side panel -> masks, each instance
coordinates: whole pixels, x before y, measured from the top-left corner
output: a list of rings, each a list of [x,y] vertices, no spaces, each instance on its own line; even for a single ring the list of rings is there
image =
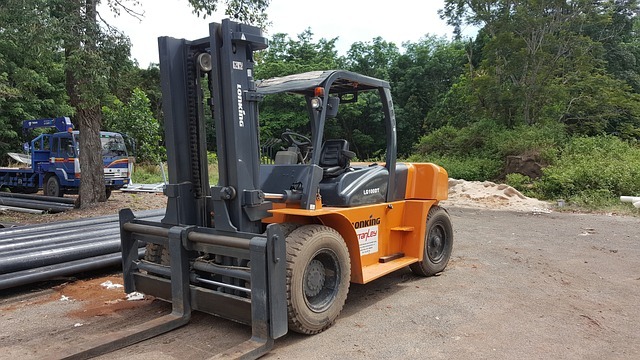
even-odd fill
[[[301,209],[283,208],[272,210],[273,217],[265,220],[275,222],[321,223],[337,230],[345,240],[350,253],[352,282],[364,284],[422,259],[424,250],[424,242],[426,219],[430,207],[435,204],[436,200],[410,200],[348,208],[333,208],[325,207],[317,211]]]

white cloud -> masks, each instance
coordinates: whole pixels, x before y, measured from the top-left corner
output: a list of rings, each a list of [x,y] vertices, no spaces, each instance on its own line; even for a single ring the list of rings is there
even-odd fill
[[[351,0],[326,0],[315,2],[296,0],[272,0],[267,12],[272,25],[267,31],[267,37],[277,33],[287,33],[292,39],[309,27],[314,34],[315,39],[324,38],[330,39],[338,37],[337,47],[339,54],[345,54],[352,43],[359,41],[370,41],[377,36],[401,46],[402,42],[409,41],[415,42],[427,34],[450,37],[452,30],[436,13],[443,5],[443,0],[420,1],[410,0],[377,1]],[[186,0],[140,0],[141,5],[139,9],[145,12],[144,18],[140,21],[124,13],[118,17],[114,18],[107,7],[102,4],[100,11],[103,17],[130,37],[132,44],[132,57],[138,60],[140,66],[145,67],[150,63],[158,61],[157,40],[158,36],[169,36],[177,38],[197,39],[208,35],[208,23],[221,20],[225,17],[222,10],[206,19],[198,18],[192,11]]]

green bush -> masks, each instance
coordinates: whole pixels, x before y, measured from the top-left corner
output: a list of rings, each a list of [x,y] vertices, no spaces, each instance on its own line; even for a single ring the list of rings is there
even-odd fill
[[[429,156],[434,155],[438,156],[475,157],[496,157],[495,150],[490,146],[496,133],[500,133],[506,129],[492,121],[488,120],[482,120],[463,128],[457,128],[450,125],[446,125],[431,132],[421,138],[416,148],[418,154],[425,156]]]
[[[532,185],[532,179],[527,176],[517,173],[513,173],[511,174],[507,174],[506,176],[505,183],[519,190],[520,190],[524,189],[529,186]]]
[[[566,141],[566,132],[564,126],[559,123],[551,123],[549,124],[537,124],[532,126],[524,125],[494,133],[492,139],[490,146],[494,149],[492,152],[496,153],[503,159],[510,155],[526,155],[534,157],[538,161],[544,164],[553,164],[557,158],[560,145]]]
[[[481,181],[494,178],[499,174],[502,164],[501,162],[487,158],[475,157],[438,156],[424,156],[414,155],[408,160],[414,162],[430,162],[443,167],[447,172],[450,178],[463,179],[471,181]]]
[[[549,199],[560,198],[571,199],[584,205],[607,201],[621,195],[635,195],[640,194],[640,148],[625,142],[613,136],[602,136],[598,137],[581,137],[572,139],[562,150],[560,157],[556,163],[544,169],[542,178],[534,184],[536,189],[543,197]]]
[[[530,126],[520,126],[509,129],[490,120],[482,120],[460,129],[450,125],[441,127],[422,137],[416,148],[416,159],[430,159],[440,161],[450,174],[457,174],[450,176],[471,180],[488,180],[495,179],[502,171],[507,156],[514,155],[522,155],[531,156],[543,164],[553,164],[557,158],[560,144],[566,140],[566,133],[563,125],[555,123]]]
[[[158,164],[147,163],[147,164],[134,164],[134,170],[131,176],[132,182],[136,184],[153,184],[163,182],[162,172]],[[165,163],[165,174],[168,174]]]

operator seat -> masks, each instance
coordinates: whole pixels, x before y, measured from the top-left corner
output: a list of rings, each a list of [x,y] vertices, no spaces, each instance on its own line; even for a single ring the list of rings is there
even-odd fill
[[[323,169],[323,178],[335,177],[345,172],[349,168],[351,159],[355,157],[355,153],[349,150],[349,145],[347,141],[343,139],[334,139],[330,140],[326,140],[322,147],[319,164]]]

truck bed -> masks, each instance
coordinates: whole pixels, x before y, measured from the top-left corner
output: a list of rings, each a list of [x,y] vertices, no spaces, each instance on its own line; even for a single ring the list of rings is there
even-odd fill
[[[12,167],[0,167],[0,172],[33,172],[33,169],[30,167],[22,167],[18,168]]]

